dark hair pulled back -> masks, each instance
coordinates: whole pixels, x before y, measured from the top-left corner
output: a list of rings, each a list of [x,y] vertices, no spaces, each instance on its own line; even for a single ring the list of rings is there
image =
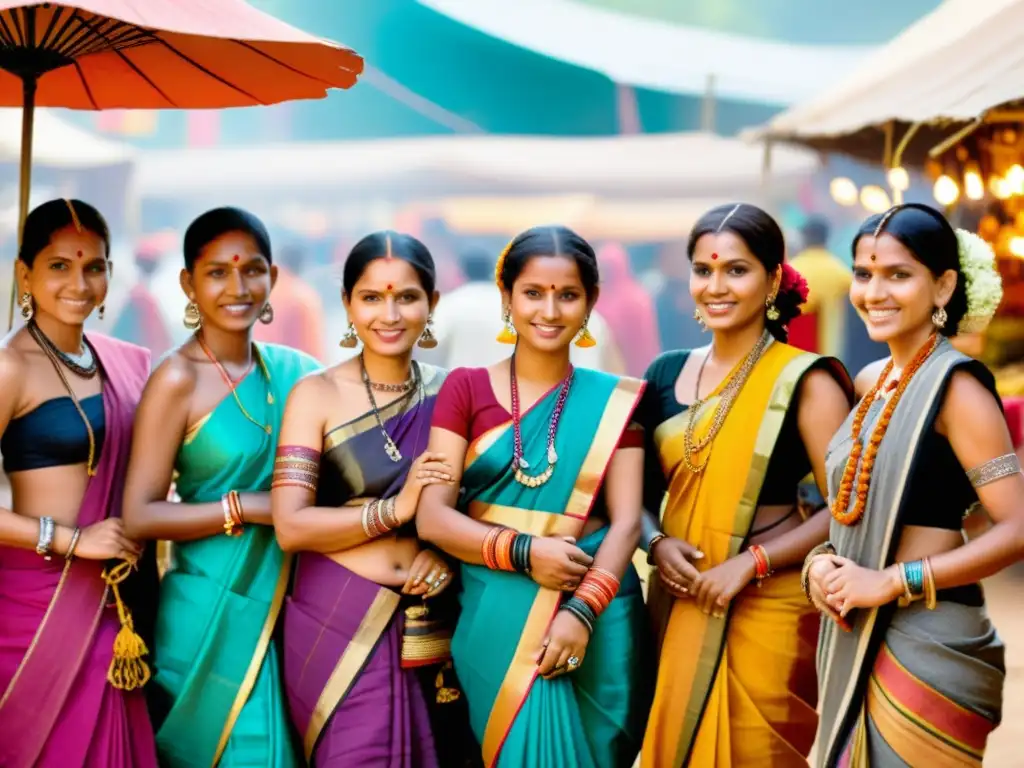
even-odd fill
[[[350,296],[356,284],[372,261],[385,257],[401,259],[411,265],[417,274],[422,287],[429,297],[433,296],[436,286],[436,269],[432,255],[424,243],[410,235],[387,230],[371,233],[357,242],[348,255],[344,264],[342,281],[344,294]]]
[[[783,265],[785,256],[785,239],[782,231],[775,219],[762,209],[749,203],[730,203],[713,208],[700,217],[691,231],[687,246],[688,257],[692,262],[697,242],[705,235],[731,232],[743,240],[749,250],[762,265],[772,278]],[[780,316],[775,320],[765,319],[767,330],[778,340],[784,342],[788,339],[788,324],[801,314],[800,305],[806,301],[805,288],[799,287],[804,283],[791,267],[792,276],[788,279],[783,273],[774,304]]]
[[[593,248],[585,239],[569,228],[561,225],[551,225],[534,227],[519,233],[506,247],[496,264],[495,279],[499,287],[509,293],[530,259],[541,256],[559,256],[573,259],[577,266],[582,283],[589,299],[593,300],[599,284],[599,274],[596,254]]]
[[[864,221],[853,240],[852,249],[855,255],[858,242],[864,236],[879,236],[886,234],[894,238],[907,248],[917,261],[926,267],[936,279],[949,270],[955,271],[957,278],[955,289],[945,308],[947,315],[947,322],[940,332],[947,337],[955,336],[960,322],[967,312],[967,286],[960,262],[959,243],[954,229],[939,211],[929,206],[917,203],[906,203],[894,207],[882,214],[875,214]]]
[[[204,248],[219,237],[232,232],[240,232],[250,236],[255,242],[258,249],[268,262],[272,262],[272,252],[270,235],[262,221],[252,213],[236,207],[219,207],[203,213],[190,224],[185,233],[183,247],[185,266],[189,273],[193,270]]]
[[[41,251],[48,247],[54,234],[61,229],[71,227],[92,233],[102,240],[104,247],[103,257],[109,257],[110,245],[109,228],[103,216],[92,205],[76,199],[54,199],[41,204],[32,210],[26,217],[18,258],[30,268]]]

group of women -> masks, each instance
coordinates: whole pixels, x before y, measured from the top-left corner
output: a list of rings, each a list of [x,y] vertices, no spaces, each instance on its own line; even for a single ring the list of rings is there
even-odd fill
[[[806,284],[784,260],[784,237],[772,217],[748,203],[716,207],[698,221],[688,243],[696,319],[711,335],[706,348],[668,351],[652,362],[642,382],[571,366],[569,345],[594,345],[587,320],[599,296],[599,265],[590,244],[565,227],[534,227],[513,239],[496,261],[508,358],[495,366],[445,371],[413,360],[415,346],[434,346],[431,315],[439,299],[431,253],[413,236],[381,231],[359,241],[344,264],[342,298],[349,321],[340,343],[361,353],[327,370],[300,352],[251,341],[255,322],[273,322],[271,292],[276,276],[269,235],[258,219],[233,207],[211,210],[192,222],[184,238],[185,323],[195,334],[155,367],[138,348],[82,329],[92,311],[102,312],[111,268],[107,227],[97,210],[78,200],[54,200],[29,214],[17,263],[18,296],[26,323],[0,346],[0,444],[14,499],[0,517],[0,766],[514,766],[645,767],[806,765],[813,743],[820,766],[980,765],[988,733],[1000,722],[1004,650],[987,617],[979,583],[1024,553],[1024,483],[988,370],[953,349],[948,338],[991,317],[1001,293],[990,249],[927,206],[904,204],[865,222],[854,243],[853,305],[892,357],[852,381],[840,363],[786,345],[786,327],[806,298]],[[983,508],[989,529],[967,541],[962,531],[965,512]],[[639,546],[652,566],[646,595],[632,560]],[[172,542],[171,564],[157,580],[156,541]],[[821,504],[797,503],[808,483],[819,486]]]

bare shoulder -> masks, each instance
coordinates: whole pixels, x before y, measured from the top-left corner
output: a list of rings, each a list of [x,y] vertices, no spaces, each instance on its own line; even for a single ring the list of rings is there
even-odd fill
[[[862,397],[874,386],[885,367],[889,362],[891,358],[885,358],[869,364],[862,369],[856,376],[854,380],[855,393],[858,398]]]
[[[1005,426],[1003,415],[994,395],[974,374],[967,370],[961,369],[953,372],[950,378],[939,416],[940,426],[943,430],[953,421],[968,421],[982,427],[989,427],[993,425]]]
[[[23,351],[13,346],[0,346],[0,384],[5,392],[9,392],[13,390],[20,390],[20,384],[28,370],[28,362]]]
[[[334,382],[332,378],[334,373],[343,363],[331,368],[308,373],[301,377],[294,385],[289,395],[289,402],[305,402],[312,399],[318,400],[336,393]]]
[[[194,362],[183,352],[183,348],[179,348],[165,358],[151,375],[145,389],[144,398],[158,397],[162,400],[178,400],[190,397],[195,390],[198,379],[198,371]]]
[[[846,395],[841,385],[836,379],[836,375],[824,368],[819,367],[808,371],[802,379],[800,384],[801,392],[801,402],[811,403],[838,398],[846,403]]]

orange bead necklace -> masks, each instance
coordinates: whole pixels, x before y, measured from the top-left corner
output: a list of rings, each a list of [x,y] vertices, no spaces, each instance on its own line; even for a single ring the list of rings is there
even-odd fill
[[[856,525],[864,515],[869,491],[872,471],[881,442],[885,435],[893,413],[912,378],[934,350],[938,343],[938,336],[934,332],[919,350],[901,375],[886,404],[865,448],[861,434],[864,421],[872,404],[885,384],[893,368],[893,360],[889,361],[876,383],[861,401],[855,414],[851,429],[853,442],[839,487],[831,508],[832,517],[841,524],[849,526]],[[850,508],[850,501],[856,491],[854,503]],[[859,463],[861,468],[858,475],[857,468]],[[863,452],[863,462],[859,461]]]

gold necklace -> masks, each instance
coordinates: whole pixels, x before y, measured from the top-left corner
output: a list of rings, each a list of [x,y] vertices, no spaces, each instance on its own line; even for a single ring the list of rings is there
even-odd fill
[[[63,371],[60,361],[47,345],[40,344],[37,338],[37,343],[47,356],[56,371],[72,402],[84,423],[86,428],[88,440],[87,477],[95,477],[97,470],[95,464],[96,442],[93,428],[87,416]]]
[[[714,391],[703,399],[698,396],[699,392],[701,376],[710,353],[706,356],[698,373],[695,392],[695,399],[689,409],[687,424],[684,433],[684,464],[689,471],[699,475],[705,469],[710,459],[710,449],[702,464],[695,459],[696,454],[712,445],[734,403],[756,364],[764,352],[771,338],[769,333],[765,331],[753,348],[746,356],[738,370],[731,374],[722,391],[713,413],[711,427],[703,438],[695,439],[695,432],[701,409],[713,395]]]
[[[251,416],[244,406],[237,394],[237,385],[220,362],[197,333],[195,337],[197,342],[208,358],[218,371],[231,393],[240,411],[246,419],[269,435],[272,434],[272,424],[263,424]],[[271,388],[271,378],[270,373],[260,353],[257,345],[253,344],[252,349],[254,355],[267,383],[267,404],[272,405],[274,400]]]

